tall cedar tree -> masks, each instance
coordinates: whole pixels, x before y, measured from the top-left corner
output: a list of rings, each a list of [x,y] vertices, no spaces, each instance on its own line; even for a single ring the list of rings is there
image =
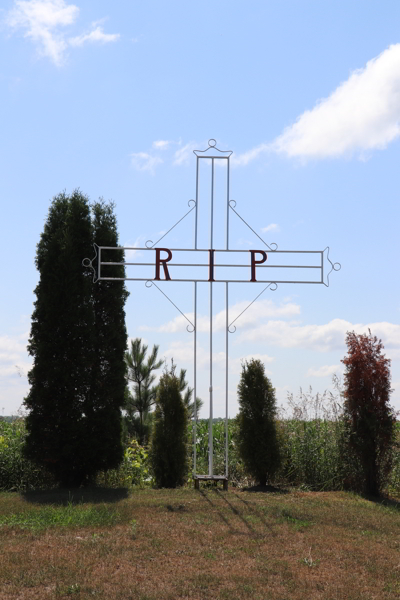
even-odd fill
[[[153,430],[150,455],[155,480],[158,487],[173,488],[184,484],[187,476],[188,463],[187,432],[187,409],[181,395],[181,381],[175,374],[175,369],[173,365],[171,370],[164,372],[160,379],[157,391],[156,405],[153,422]]]
[[[76,190],[69,196],[63,193],[53,199],[37,249],[36,264],[40,274],[40,280],[35,290],[36,298],[28,349],[33,358],[33,366],[28,376],[31,389],[24,402],[29,412],[26,422],[28,432],[24,455],[50,470],[62,486],[73,487],[92,480],[99,470],[116,467],[122,459],[123,451],[121,440],[121,408],[124,402],[125,376],[124,353],[127,341],[124,307],[127,296],[123,282],[105,282],[93,283],[91,271],[82,266],[82,260],[93,255],[93,244],[112,246],[118,245],[117,225],[112,205],[101,201],[89,206],[88,198]],[[123,260],[123,251],[114,251],[112,255],[102,254],[102,260]],[[124,276],[124,267],[114,267],[113,276]]]
[[[252,359],[242,364],[242,371],[238,389],[239,411],[237,418],[238,428],[238,446],[239,452],[248,471],[256,480],[259,485],[266,485],[273,477],[279,468],[281,459],[275,421],[276,413],[276,405],[275,390],[265,373],[265,367],[260,360]]]
[[[346,368],[344,379],[344,416],[347,426],[350,449],[361,461],[363,469],[365,488],[365,493],[377,496],[381,492],[391,468],[392,450],[395,438],[395,427],[396,419],[393,409],[389,406],[390,386],[390,360],[380,353],[384,347],[382,342],[369,331],[369,335],[363,334],[358,335],[354,332],[348,332],[346,338],[348,354],[342,361]]]

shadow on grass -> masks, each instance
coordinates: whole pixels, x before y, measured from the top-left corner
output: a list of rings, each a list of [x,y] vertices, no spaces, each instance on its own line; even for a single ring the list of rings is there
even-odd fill
[[[200,489],[199,492],[200,496],[211,506],[211,509],[214,509],[223,523],[226,525],[230,533],[237,535],[241,533],[233,527],[229,521],[223,514],[219,509],[216,504],[212,501],[204,491],[204,490]]]
[[[226,495],[221,493],[218,489],[214,489],[215,493],[227,504],[234,514],[238,516],[248,529],[250,534],[255,537],[262,537],[260,533],[256,531],[256,530],[248,521],[240,510],[236,507],[227,499]],[[269,525],[264,518],[261,519],[259,514],[255,511],[251,511],[258,516],[264,525],[269,531],[273,536],[274,533]],[[248,509],[249,508],[249,504],[245,502],[244,503]],[[237,494],[234,494],[235,497],[238,498]]]
[[[400,501],[393,498],[389,498],[382,496],[378,497],[374,496],[370,496],[366,494],[364,494],[359,496],[363,498],[364,499],[370,501],[374,503],[379,504],[383,506],[395,509],[400,511]]]
[[[100,503],[113,503],[118,502],[129,497],[129,492],[128,488],[115,488],[90,487],[86,488],[64,489],[56,489],[29,491],[20,494],[29,503],[44,505],[48,504],[55,505],[82,504],[89,503],[93,504]]]
[[[269,485],[255,485],[250,487],[245,488],[244,487],[242,491],[250,492],[267,493],[290,494],[289,490]]]

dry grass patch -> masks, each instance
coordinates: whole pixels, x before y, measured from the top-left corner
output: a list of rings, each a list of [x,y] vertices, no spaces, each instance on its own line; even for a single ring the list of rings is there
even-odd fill
[[[69,597],[80,599],[103,598],[110,600],[163,600],[181,598],[203,599],[212,597],[217,599],[302,600],[391,600],[400,598],[400,511],[396,504],[386,506],[345,493],[258,493],[213,489],[147,490],[105,497],[106,491],[80,491],[70,496],[58,491],[34,497],[23,497],[17,494],[0,494],[0,572],[0,600]],[[39,528],[27,528],[22,525],[50,508],[69,516],[46,524],[43,517]],[[104,522],[78,522],[81,514],[102,516]],[[107,523],[111,515],[118,515],[118,519]]]

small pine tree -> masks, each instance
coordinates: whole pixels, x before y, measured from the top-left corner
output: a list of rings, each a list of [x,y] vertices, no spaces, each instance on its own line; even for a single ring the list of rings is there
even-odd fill
[[[265,373],[265,367],[260,360],[252,359],[243,363],[241,377],[238,387],[239,413],[237,417],[238,429],[238,449],[247,470],[256,480],[261,485],[266,485],[273,477],[280,466],[281,458],[275,421],[276,413],[276,405],[275,390]]]
[[[156,379],[154,372],[162,366],[163,361],[158,359],[159,346],[154,344],[150,355],[146,358],[148,346],[142,343],[141,338],[137,338],[131,342],[131,350],[125,352],[125,360],[128,372],[128,380],[134,384],[132,394],[129,389],[126,392],[126,397],[125,408],[127,412],[126,421],[129,433],[137,437],[140,445],[148,444],[149,436],[151,429],[151,411],[156,399],[157,386],[153,385]]]
[[[187,476],[188,464],[187,431],[187,409],[181,395],[181,385],[180,380],[175,374],[175,368],[173,364],[171,369],[165,371],[160,379],[157,391],[156,404],[153,420],[153,430],[150,455],[155,480],[158,487],[174,488],[184,484]]]
[[[394,412],[388,403],[391,391],[390,384],[390,361],[381,352],[383,348],[383,342],[369,332],[368,336],[364,334],[358,335],[354,332],[348,332],[346,338],[348,354],[342,361],[346,368],[344,376],[344,417],[348,434],[347,438],[350,450],[361,462],[364,476],[364,492],[376,496],[380,494],[391,469],[392,455],[392,450],[395,439],[395,426],[396,420]]]

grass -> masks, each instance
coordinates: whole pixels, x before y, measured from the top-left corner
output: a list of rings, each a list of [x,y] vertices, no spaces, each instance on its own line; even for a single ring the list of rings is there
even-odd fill
[[[70,503],[66,506],[46,506],[38,508],[35,510],[25,510],[21,512],[8,514],[4,515],[0,515],[0,527],[9,526],[34,531],[38,531],[46,529],[50,527],[103,527],[112,526],[120,521],[120,515],[117,509],[105,505],[101,506],[76,506]]]
[[[400,598],[400,505],[394,501],[384,504],[346,492],[279,492],[223,491],[218,488],[191,489],[184,488],[175,490],[135,490],[130,495],[122,490],[80,490],[71,494],[58,491],[36,494],[0,493],[0,599],[102,598],[109,600],[174,600],[178,598],[205,599],[306,600],[392,600]]]

